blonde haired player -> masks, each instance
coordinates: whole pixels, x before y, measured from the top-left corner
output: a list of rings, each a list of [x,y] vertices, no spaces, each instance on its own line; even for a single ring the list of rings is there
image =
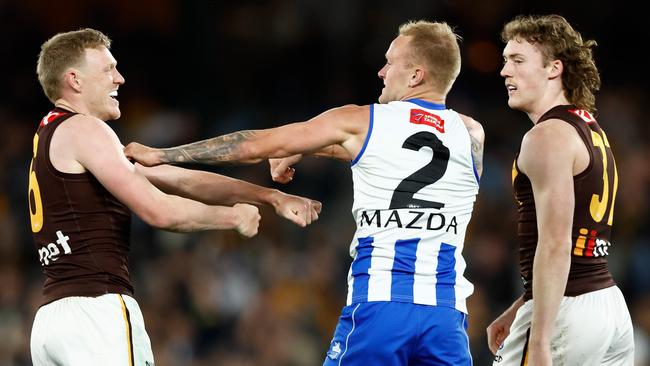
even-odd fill
[[[145,168],[131,164],[123,154],[120,140],[105,121],[118,119],[121,114],[117,97],[119,88],[125,82],[109,49],[111,41],[102,33],[91,28],[56,35],[43,44],[38,60],[37,73],[44,92],[55,106],[40,122],[35,135],[29,181],[29,206],[32,232],[45,279],[42,305],[36,313],[31,334],[31,352],[33,365],[109,366],[124,365],[152,366],[154,362],[151,346],[130,279],[128,260],[131,210],[151,226],[174,231],[232,229],[249,238],[257,233],[260,218],[256,204],[272,204],[278,214],[304,227],[317,217],[320,203],[215,174],[170,167]]]
[[[273,179],[284,182],[290,180],[294,171],[288,166],[298,159],[293,154],[314,154],[327,156],[350,162],[354,185],[353,215],[357,223],[357,230],[350,246],[352,261],[348,278],[348,297],[323,365],[472,365],[466,329],[467,314],[466,299],[474,289],[463,275],[465,264],[462,253],[466,228],[470,220],[482,166],[483,130],[479,123],[445,106],[446,97],[459,73],[461,60],[457,36],[446,23],[419,21],[404,24],[386,52],[386,65],[377,73],[384,83],[378,104],[361,106],[349,105],[329,110],[307,121],[265,130],[239,132],[170,149],[153,149],[137,144],[127,145],[126,154],[147,165],[188,161],[207,164],[219,164],[225,162],[253,162],[265,158],[289,158],[272,161]]]

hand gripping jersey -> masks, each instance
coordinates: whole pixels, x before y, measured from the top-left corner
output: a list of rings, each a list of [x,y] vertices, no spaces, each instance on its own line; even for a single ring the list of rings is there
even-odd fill
[[[467,314],[466,299],[473,291],[473,286],[463,275],[466,265],[462,255],[465,234],[478,190],[478,178],[472,158],[470,135],[459,114],[443,105],[414,99],[370,106],[370,123],[365,143],[352,165],[354,188],[354,203],[352,212],[357,224],[357,229],[349,250],[353,260],[349,271],[347,304],[374,301],[391,301],[452,307]]]
[[[575,296],[613,286],[615,283],[607,267],[607,257],[609,253],[614,206],[618,184],[618,178],[616,166],[610,145],[604,132],[590,113],[570,105],[553,107],[541,117],[538,124],[550,119],[559,119],[573,126],[581,137],[587,148],[590,158],[588,166],[584,171],[574,177],[575,206],[572,233],[571,266],[564,296]],[[533,261],[537,245],[538,235],[534,198],[531,183],[528,177],[519,171],[515,159],[512,172],[512,180],[518,207],[518,226],[517,233],[519,244],[519,266],[525,289],[524,300],[532,299]]]
[[[32,232],[41,265],[46,278],[43,290],[45,304],[67,296],[97,296],[108,293],[133,295],[133,288],[129,280],[128,263],[130,224],[130,210],[109,193],[91,173],[72,174],[60,172],[52,164],[50,157],[50,143],[55,130],[66,120],[75,114],[60,108],[56,108],[43,118],[34,137],[33,156],[30,169],[28,197]]]

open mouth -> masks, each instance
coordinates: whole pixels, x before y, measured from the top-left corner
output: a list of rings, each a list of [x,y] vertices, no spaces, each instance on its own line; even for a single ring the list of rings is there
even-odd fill
[[[109,96],[115,100],[117,100],[118,93],[116,89],[115,91],[110,92],[109,95]]]

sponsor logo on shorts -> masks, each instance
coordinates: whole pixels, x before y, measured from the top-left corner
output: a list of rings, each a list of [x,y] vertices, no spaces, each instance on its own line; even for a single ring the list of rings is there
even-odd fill
[[[340,356],[341,351],[340,342],[334,342],[332,346],[328,352],[327,351],[327,355],[330,359],[335,360]]]

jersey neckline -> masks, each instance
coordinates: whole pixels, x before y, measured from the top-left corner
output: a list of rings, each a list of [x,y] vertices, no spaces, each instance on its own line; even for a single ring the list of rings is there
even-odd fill
[[[447,109],[445,105],[446,104],[440,104],[427,101],[420,99],[414,98],[412,99],[408,99],[404,101],[409,102],[410,102],[425,108],[435,110],[443,110]]]

